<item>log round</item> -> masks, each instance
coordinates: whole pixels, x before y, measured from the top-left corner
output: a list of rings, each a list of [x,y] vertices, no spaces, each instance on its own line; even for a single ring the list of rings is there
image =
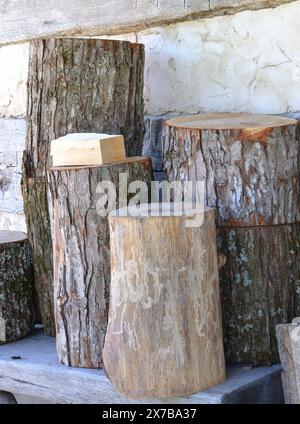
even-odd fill
[[[300,146],[296,120],[275,116],[226,113],[228,114],[208,114],[177,118],[167,121],[165,129],[164,146],[165,168],[169,180],[205,181],[206,187],[207,204],[217,209],[217,221],[219,226],[249,226],[256,225],[296,223],[300,218],[300,199],[299,178],[300,168],[299,164]]]
[[[12,342],[20,339],[30,334],[33,330],[35,317],[33,283],[33,270],[31,250],[29,242],[26,235],[20,232],[6,231],[1,230],[0,233],[0,344]]]
[[[226,263],[220,271],[220,281],[222,302],[226,358],[227,362],[238,362],[259,364],[275,364],[280,362],[276,337],[276,325],[289,322],[296,316],[300,316],[300,224],[290,224],[288,225],[267,226],[240,228],[220,228],[218,232],[218,250],[226,256]]]
[[[110,216],[111,257],[112,271],[109,321],[104,350],[104,368],[114,384],[121,393],[132,398],[165,398],[185,395],[200,391],[223,382],[225,378],[225,370],[219,289],[218,263],[216,248],[215,212],[211,209],[205,210],[203,224],[198,227],[186,228],[187,213],[183,216],[163,216],[159,209],[152,204],[151,216],[147,216],[149,205],[143,205],[137,216],[122,216],[118,216],[118,212]]]
[[[52,299],[52,267],[50,227],[47,207],[45,173],[49,157],[50,141],[64,136],[69,133],[88,132],[124,135],[127,156],[141,155],[143,139],[143,87],[144,45],[122,41],[84,39],[32,40],[30,47],[28,86],[27,132],[26,147],[23,163],[23,179],[22,183],[28,234],[33,248],[36,287],[38,292],[42,318],[46,335],[55,335]]]
[[[110,258],[108,216],[100,213],[99,203],[103,195],[99,189],[99,183],[109,182],[114,184],[119,191],[119,173],[127,174],[128,183],[138,180],[145,182],[150,190],[152,175],[152,169],[150,158],[129,158],[124,162],[108,165],[89,167],[60,167],[48,169],[48,195],[53,251],[54,273],[54,300],[56,328],[56,337],[57,351],[60,360],[64,365],[87,368],[102,368],[102,353],[107,326],[110,283]]]

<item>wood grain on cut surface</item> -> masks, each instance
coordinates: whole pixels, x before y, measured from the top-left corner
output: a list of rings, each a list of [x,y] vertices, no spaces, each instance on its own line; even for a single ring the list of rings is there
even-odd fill
[[[143,83],[144,49],[142,45],[127,42],[84,39],[57,39],[53,40],[35,40],[31,42],[30,51],[28,85],[27,135],[23,166],[23,178],[22,182],[25,213],[29,238],[32,243],[36,281],[42,318],[48,335],[56,335],[53,314],[52,265],[50,225],[47,205],[45,171],[48,165],[50,150],[50,141],[64,136],[69,133],[88,132],[124,135],[127,155],[133,156],[141,153],[143,138]]]
[[[64,365],[88,368],[97,368],[102,367],[102,352],[107,325],[110,284],[110,246],[108,222],[108,216],[100,214],[97,206],[102,194],[98,190],[99,183],[108,181],[119,190],[119,173],[125,173],[128,178],[128,183],[138,180],[144,181],[150,190],[152,175],[151,160],[147,158],[132,158],[126,162],[95,167],[77,167],[51,168],[48,173],[48,192],[54,263],[54,290],[57,352],[60,360]]]
[[[218,225],[241,226],[296,223],[300,218],[299,158],[300,148],[297,121],[281,117],[232,114],[209,114],[196,117],[180,118],[169,121],[165,128],[164,147],[165,170],[169,180],[205,181],[207,205],[216,208]]]
[[[219,290],[218,263],[216,249],[216,236],[213,210],[206,210],[204,217],[204,224],[196,228],[186,228],[185,224],[187,217],[173,216],[124,216],[120,217],[111,215],[110,221],[112,278],[108,329],[104,349],[104,359],[105,369],[112,381],[121,393],[133,398],[164,398],[190,394],[221,383],[225,378],[225,370]]]

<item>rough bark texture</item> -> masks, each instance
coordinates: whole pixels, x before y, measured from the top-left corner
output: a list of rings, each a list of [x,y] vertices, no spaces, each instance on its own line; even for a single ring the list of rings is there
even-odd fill
[[[52,234],[54,265],[54,291],[57,350],[60,361],[69,366],[96,368],[102,367],[102,352],[107,325],[110,277],[110,262],[108,216],[100,216],[97,207],[101,195],[97,188],[99,183],[105,181],[112,181],[118,188],[119,180],[119,173],[127,173],[129,183],[136,180],[143,180],[150,189],[152,177],[151,161],[147,158],[130,158],[126,162],[98,167],[58,168],[53,168],[48,171],[49,192],[48,196]]]
[[[185,228],[186,217],[153,216],[149,217],[110,217],[111,255],[112,273],[109,321],[104,350],[104,363],[106,371],[114,384],[121,393],[131,398],[163,398],[189,394],[200,391],[223,382],[225,378],[225,367],[222,334],[215,224],[213,209],[205,212],[204,224],[196,228]]]
[[[287,225],[240,228],[223,228],[218,230],[218,250],[225,255],[227,260],[225,265],[220,272],[221,296],[222,301],[226,360],[230,362],[252,362],[256,364],[270,364],[279,362],[278,349],[275,330],[277,324],[289,322],[296,316],[300,314],[300,224]]]
[[[143,81],[144,49],[142,45],[127,42],[84,39],[58,39],[56,40],[38,40],[31,42],[28,87],[27,138],[24,159],[23,193],[29,237],[33,247],[37,289],[40,294],[40,306],[46,334],[54,335],[54,329],[51,295],[52,274],[51,259],[51,246],[46,194],[45,171],[49,157],[50,141],[74,132],[92,132],[124,135],[127,153],[130,157],[141,152],[143,136]]]
[[[268,128],[266,121],[266,128],[253,132],[240,129],[229,130],[213,129],[196,129],[182,128],[166,125],[164,144],[165,169],[169,180],[187,180],[194,181],[205,180],[206,188],[207,204],[217,209],[217,219],[218,225],[239,226],[294,223],[300,220],[299,206],[300,208],[299,167],[300,144],[296,124],[272,128]]]
[[[276,327],[276,331],[281,362],[283,368],[282,379],[285,401],[286,404],[300,404],[300,326],[296,324],[281,324]]]
[[[29,242],[25,234],[8,231],[0,231],[0,344],[12,342],[28,335],[32,332],[35,318],[33,287],[33,270],[31,250]]]

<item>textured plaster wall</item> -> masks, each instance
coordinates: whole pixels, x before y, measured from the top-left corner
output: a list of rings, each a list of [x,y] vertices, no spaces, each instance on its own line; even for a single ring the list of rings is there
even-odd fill
[[[157,178],[162,178],[161,144],[160,146],[162,120],[152,116],[213,111],[236,111],[279,114],[300,111],[300,1],[296,1],[273,9],[241,12],[235,15],[198,20],[150,29],[142,32],[111,37],[117,39],[124,39],[144,43],[146,50],[145,85],[145,111],[147,115],[144,153],[153,157]],[[15,126],[14,119],[10,128],[6,119],[0,128],[0,175],[6,182],[12,175],[11,163],[13,159],[15,170],[8,186],[0,188],[0,228],[22,227],[20,205],[19,175],[21,163],[20,153],[23,148],[25,135],[25,125]],[[0,48],[0,117],[24,117],[26,112],[26,87],[28,56],[28,44]]]

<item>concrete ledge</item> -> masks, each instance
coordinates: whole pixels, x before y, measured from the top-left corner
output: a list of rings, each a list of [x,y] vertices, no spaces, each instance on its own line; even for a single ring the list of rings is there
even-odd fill
[[[38,331],[35,335],[14,343],[0,346],[0,390],[13,394],[19,403],[30,403],[89,404],[148,403],[165,404],[163,403],[184,404],[261,403],[259,404],[283,403],[283,398],[281,382],[281,366],[252,369],[245,366],[232,366],[228,368],[228,378],[225,383],[203,392],[190,396],[182,398],[160,400],[156,399],[150,399],[146,402],[138,402],[125,398],[117,392],[103,370],[94,370],[69,368],[58,363],[55,346],[55,339],[46,336]],[[20,359],[12,359],[12,357],[20,357]]]

